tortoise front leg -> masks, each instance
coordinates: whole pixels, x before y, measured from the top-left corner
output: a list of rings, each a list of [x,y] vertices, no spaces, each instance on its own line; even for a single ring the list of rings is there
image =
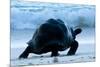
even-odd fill
[[[67,54],[68,55],[75,55],[76,52],[78,48],[78,42],[76,40],[71,44],[70,49]]]

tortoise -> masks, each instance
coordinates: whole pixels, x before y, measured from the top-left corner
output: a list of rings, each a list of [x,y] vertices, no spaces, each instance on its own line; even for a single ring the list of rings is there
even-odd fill
[[[79,46],[78,41],[74,40],[76,39],[76,35],[80,33],[81,33],[82,29],[80,28],[75,29],[75,30],[71,27],[65,25],[63,21],[60,19],[56,19],[50,18],[52,19],[49,19],[44,23],[39,26],[39,28],[37,28],[31,40],[29,40],[27,44],[28,44],[28,45],[24,51],[19,57],[20,58],[27,58],[30,53],[38,54],[39,55],[49,52],[51,52],[51,57],[57,56],[60,54],[57,52],[62,51],[63,51],[69,48],[70,48],[67,54],[68,55],[75,55],[76,52],[78,47]]]

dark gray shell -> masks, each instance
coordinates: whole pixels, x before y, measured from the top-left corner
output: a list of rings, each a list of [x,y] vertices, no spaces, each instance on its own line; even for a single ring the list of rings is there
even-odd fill
[[[56,47],[59,47],[59,50],[64,50],[68,48],[74,39],[73,38],[73,37],[72,30],[73,32],[72,28],[66,27],[63,22],[62,24],[60,20],[58,21],[57,21],[54,22],[53,20],[54,24],[55,23],[55,24],[50,26],[48,26],[50,22],[47,22],[41,25],[35,32],[32,38],[27,44],[32,47],[34,48],[32,49],[39,51],[43,49],[45,49],[45,46],[47,49],[47,46],[54,46],[56,45],[51,45],[52,43],[56,43],[54,44],[58,43],[58,46]],[[58,25],[58,27],[57,27],[57,22],[59,24]],[[47,25],[47,28],[44,27]],[[56,31],[59,30],[61,31]],[[50,38],[53,37],[55,38]],[[62,35],[63,33],[63,37]],[[47,32],[48,31],[50,32]]]

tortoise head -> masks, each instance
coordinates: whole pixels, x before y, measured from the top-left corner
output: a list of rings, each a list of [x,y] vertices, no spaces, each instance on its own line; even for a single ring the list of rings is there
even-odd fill
[[[74,30],[71,28],[71,32],[74,39],[77,37],[75,36],[79,34],[83,31],[82,30],[81,28],[78,28]]]
[[[82,32],[82,29],[80,28],[78,28],[74,30],[75,35],[76,35]]]

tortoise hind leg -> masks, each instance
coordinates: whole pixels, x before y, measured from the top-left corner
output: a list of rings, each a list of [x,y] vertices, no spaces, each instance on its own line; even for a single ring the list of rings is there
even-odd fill
[[[51,57],[55,56],[59,56],[59,54],[57,50],[53,50],[55,51],[52,51]]]
[[[31,51],[31,47],[29,45],[19,57],[19,59],[23,58],[27,58],[29,54]]]

